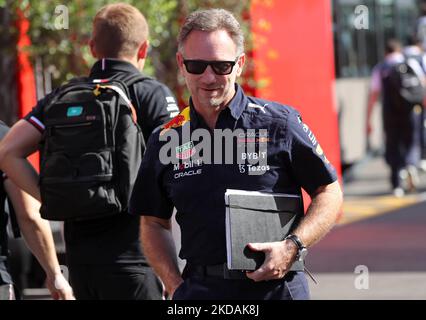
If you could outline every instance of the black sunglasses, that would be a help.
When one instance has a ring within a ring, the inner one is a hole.
[[[202,74],[206,69],[210,65],[215,73],[215,74],[220,75],[227,75],[231,73],[235,64],[238,60],[239,56],[233,61],[217,61],[195,60],[188,60],[184,59],[183,62],[185,66],[188,73],[195,74]]]

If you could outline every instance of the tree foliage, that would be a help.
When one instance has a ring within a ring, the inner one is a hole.
[[[23,0],[19,1],[7,0],[0,0],[0,6],[6,6],[13,14],[18,8],[22,10],[30,22],[29,34],[33,44],[28,49],[32,58],[40,58],[44,68],[50,68],[54,76],[54,87],[75,76],[87,74],[94,61],[90,54],[87,43],[90,38],[93,17],[102,6],[112,2],[104,0],[93,0],[89,1],[79,0],[43,0]],[[125,0],[142,11],[147,18],[150,29],[150,42],[151,46],[149,56],[144,72],[164,82],[179,96],[184,96],[184,89],[178,78],[175,57],[177,47],[176,40],[180,25],[186,15],[194,10],[202,8],[219,7],[228,9],[240,18],[248,7],[250,1],[224,0]],[[63,20],[67,14],[68,21]]]

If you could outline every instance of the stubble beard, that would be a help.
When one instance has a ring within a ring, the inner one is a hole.
[[[223,102],[223,98],[213,98],[209,99],[209,105],[213,108],[219,107],[222,103]]]

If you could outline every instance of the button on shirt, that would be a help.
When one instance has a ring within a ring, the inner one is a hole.
[[[134,190],[130,206],[131,213],[168,219],[172,216],[173,206],[177,209],[176,218],[181,228],[181,251],[179,256],[190,263],[204,265],[218,264],[226,261],[225,213],[224,196],[226,189],[234,189],[301,194],[301,187],[311,194],[320,186],[332,183],[336,180],[336,172],[325,156],[316,138],[307,125],[303,123],[297,111],[291,107],[260,99],[246,96],[237,84],[236,94],[228,106],[219,115],[215,128],[239,133],[234,136],[231,151],[234,160],[225,164],[227,147],[213,144],[215,133],[210,130],[190,102],[189,116],[182,116],[189,110],[184,111],[162,130],[155,131],[150,138]],[[177,146],[167,141],[160,141],[171,130],[175,130],[180,139]],[[209,132],[211,143],[206,143],[197,137],[200,133],[198,129]],[[167,147],[171,150],[168,154],[177,159],[179,163],[169,163],[159,158],[167,156]],[[211,154],[211,164],[205,159],[209,150]],[[260,148],[262,143],[266,143],[266,150]],[[259,160],[257,164],[253,164],[255,159]]]

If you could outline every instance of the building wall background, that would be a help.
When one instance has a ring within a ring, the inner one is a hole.
[[[351,164],[362,159],[366,154],[366,142],[365,123],[366,109],[371,71],[375,64],[382,60],[384,56],[384,48],[386,40],[390,38],[398,38],[404,45],[408,36],[415,32],[417,19],[419,15],[418,0],[332,0],[333,16],[334,52],[336,78],[335,82],[337,107],[339,114],[339,122],[342,164]],[[373,131],[370,141],[372,147],[377,150],[381,149],[383,144],[383,137],[380,113],[380,102],[373,112]],[[367,20],[360,21],[360,14],[367,12]],[[357,25],[357,22],[367,22],[367,27]]]

